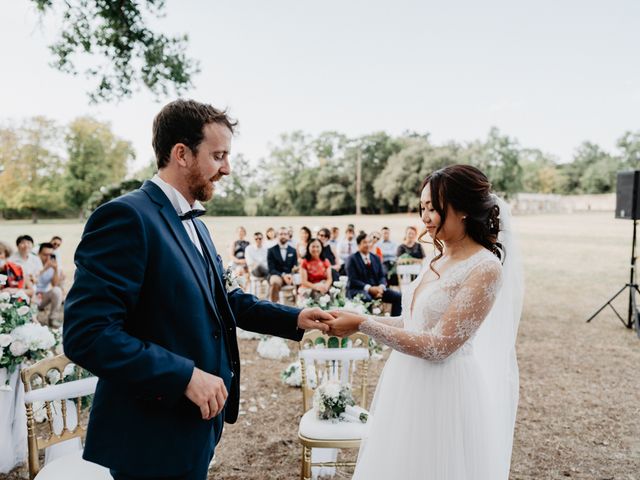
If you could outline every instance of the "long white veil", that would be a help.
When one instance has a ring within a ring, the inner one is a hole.
[[[490,422],[495,429],[497,452],[501,475],[500,479],[508,479],[512,452],[514,430],[519,394],[519,377],[515,346],[518,328],[523,306],[524,284],[522,257],[513,229],[510,207],[505,201],[494,195],[500,210],[500,228],[499,241],[503,246],[503,282],[493,307],[477,334],[474,347],[491,395]]]

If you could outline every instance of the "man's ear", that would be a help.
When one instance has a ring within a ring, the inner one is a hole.
[[[182,167],[187,167],[189,164],[190,156],[192,155],[191,151],[187,146],[182,143],[176,143],[171,150],[171,158],[175,160],[178,165]]]

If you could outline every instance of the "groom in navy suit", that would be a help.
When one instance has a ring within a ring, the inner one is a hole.
[[[92,405],[83,458],[110,468],[115,480],[144,479],[176,479],[203,480],[225,422],[234,424],[238,415],[240,383],[240,362],[235,327],[299,341],[307,328],[329,329],[323,322],[333,318],[319,309],[301,310],[262,301],[237,289],[227,292],[222,263],[204,223],[195,218],[205,212],[200,202],[211,199],[216,182],[230,173],[229,152],[235,125],[222,110],[193,101],[178,100],[166,105],[153,121],[153,142],[159,173],[141,187],[98,208],[90,217],[75,255],[76,277],[65,303],[64,351],[71,360],[100,377]]]
[[[348,277],[347,291],[347,295],[350,299],[360,294],[367,303],[374,299],[379,299],[392,305],[391,316],[397,316],[401,315],[401,293],[387,288],[387,283],[380,259],[374,254],[370,253],[370,241],[367,234],[362,231],[356,239],[358,251],[347,258],[345,269]]]

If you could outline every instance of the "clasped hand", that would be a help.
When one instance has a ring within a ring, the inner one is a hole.
[[[318,329],[327,334],[340,337],[348,336],[358,331],[360,324],[366,319],[364,316],[349,312],[336,310],[327,312],[317,308],[303,309],[298,318],[298,327],[304,329]]]

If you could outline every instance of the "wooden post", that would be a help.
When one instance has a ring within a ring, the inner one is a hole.
[[[356,215],[361,215],[361,167],[362,169],[361,160],[361,151],[359,150],[357,151],[356,174]]]

